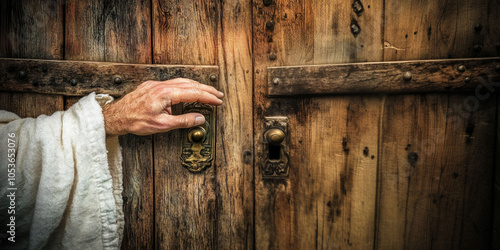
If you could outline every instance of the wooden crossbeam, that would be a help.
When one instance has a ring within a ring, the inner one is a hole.
[[[268,67],[268,95],[273,96],[290,96],[336,94],[360,94],[401,93],[442,92],[453,91],[473,91],[481,84],[500,85],[500,58],[491,58],[413,61],[397,62],[357,63],[347,64],[279,67]]]
[[[218,78],[218,66],[169,65],[149,64],[130,64],[99,62],[54,60],[13,59],[7,58],[0,58],[0,91],[32,92],[50,94],[60,94],[70,96],[79,96],[86,95],[92,92],[108,94],[115,96],[120,96],[132,90],[141,83],[148,80],[166,80],[181,77],[193,79],[208,85],[212,85]]]

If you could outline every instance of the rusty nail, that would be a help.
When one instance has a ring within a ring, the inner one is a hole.
[[[24,71],[19,71],[19,77],[24,78],[26,77],[26,72]]]
[[[276,60],[277,59],[277,55],[275,53],[271,53],[269,56],[269,59],[272,60]]]
[[[275,24],[273,20],[271,20],[266,23],[266,28],[271,31],[275,30],[274,29]]]
[[[72,86],[76,86],[77,85],[77,81],[75,79],[71,79],[70,82],[70,83]]]
[[[412,78],[412,73],[408,71],[403,74],[403,79],[406,81],[410,81]]]
[[[264,7],[265,6],[270,6],[272,4],[272,0],[263,0]]]
[[[465,80],[466,83],[470,83],[471,82],[471,78],[470,77],[466,77]]]
[[[480,45],[474,45],[473,50],[475,50],[473,51],[477,53],[481,52],[482,48],[482,46]]]
[[[465,72],[466,68],[464,65],[459,65],[458,67],[458,71],[461,72]]]
[[[122,83],[122,78],[120,76],[116,76],[114,79],[114,83],[118,85]]]
[[[281,81],[280,79],[276,77],[275,79],[274,77],[272,81],[274,85],[278,85]]]
[[[210,75],[210,81],[214,82],[217,81],[217,76],[215,74],[211,74],[213,75]]]

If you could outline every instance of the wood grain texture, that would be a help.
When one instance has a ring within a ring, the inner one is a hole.
[[[467,94],[443,94],[388,96],[383,107],[382,132],[380,143],[379,181],[377,211],[376,247],[380,249],[391,248],[399,249],[418,248],[470,248],[487,249],[491,247],[492,175],[494,104],[495,97],[482,85],[479,92]],[[499,41],[498,33],[490,33],[497,16],[490,16],[486,10],[491,3],[484,1],[462,1],[459,5],[443,1],[386,1],[384,43],[384,60],[404,60],[490,56],[498,56],[497,51],[491,47],[483,46],[481,51],[473,49],[483,35],[489,39]],[[489,74],[478,78],[483,85],[488,82]],[[481,31],[475,31],[474,27],[479,24],[485,28]]]
[[[196,1],[176,0],[172,1],[160,0],[152,0],[153,8],[152,12],[153,16],[153,57],[154,63],[206,65],[216,65],[218,56],[217,51],[217,27],[219,20],[219,12],[218,5],[216,0],[206,0]]]
[[[498,23],[499,3],[495,1],[485,1],[463,0],[455,2],[425,0],[423,1],[387,1],[385,5],[384,50],[384,61],[390,61],[453,58],[465,58],[495,56],[500,56],[498,33]]]
[[[176,249],[197,248],[202,249],[217,248],[218,207],[221,200],[217,199],[217,180],[216,173],[218,168],[217,164],[199,174],[193,174],[181,165],[179,157],[182,131],[177,130],[153,136],[154,153],[155,199],[155,249]],[[217,45],[217,36],[219,12],[216,1],[211,0],[195,1],[175,1],[153,0],[152,6],[153,20],[153,62],[165,64],[188,64],[197,65],[201,64],[212,65],[216,64],[218,56]],[[180,107],[174,107],[173,112],[177,115],[180,111]],[[217,88],[218,83],[214,83]]]
[[[42,3],[36,1],[24,0],[22,1],[1,1],[0,6],[0,43],[0,57],[29,58],[56,59],[62,59],[63,51],[63,11],[62,4],[57,1],[46,1]],[[15,113],[22,117],[36,117],[42,114],[49,115],[58,110],[63,110],[63,100],[62,96],[53,96],[36,94],[18,93],[6,93],[4,86],[0,87],[1,102],[0,109],[10,111]]]
[[[253,180],[254,176],[253,167],[253,106],[252,98],[253,94],[252,29],[252,5],[250,0],[234,0],[230,1],[219,1],[220,15],[218,30],[218,62],[220,73],[219,89],[225,93],[224,104],[217,109],[217,120],[216,175],[217,184],[216,188],[217,210],[217,248],[222,249],[254,249],[254,232],[253,219],[254,189]]]
[[[495,171],[494,192],[494,215],[492,239],[493,239],[492,244],[492,249],[500,249],[500,154],[498,153],[500,149],[500,98],[497,97],[497,114],[496,133],[495,156],[496,154],[495,163],[495,168],[494,173]]]
[[[268,67],[268,95],[273,96],[321,95],[330,94],[371,94],[390,93],[395,94],[424,92],[428,93],[437,92],[474,91],[476,87],[481,86],[480,77],[493,77],[493,81],[500,81],[500,72],[496,72],[495,66],[500,64],[500,58],[484,58],[478,59],[434,60],[400,62],[361,63],[349,64],[284,67]],[[405,80],[404,75],[407,71],[411,74],[409,80]]]
[[[46,60],[16,59],[0,58],[0,86],[3,90],[23,92],[21,91],[54,94],[63,94],[67,96],[80,96],[87,95],[93,92],[107,94],[114,96],[121,96],[133,90],[141,83],[148,80],[154,80],[161,81],[178,77],[195,78],[203,83],[210,82],[210,76],[218,74],[218,66],[198,66],[166,65],[140,64],[128,64],[118,63],[58,60]],[[121,80],[118,84],[114,81],[117,77]],[[21,75],[21,70],[24,75]]]
[[[315,64],[378,61],[382,59],[381,28],[382,4],[371,1],[362,2],[366,10],[359,16],[353,12],[352,2],[332,1],[274,1],[269,7],[258,1],[254,3],[255,111],[255,164],[256,196],[255,203],[256,249],[342,249],[346,248],[361,249],[373,247],[375,220],[375,203],[377,168],[379,108],[381,99],[377,97],[345,97],[297,98],[267,98],[268,78],[266,67]],[[263,180],[260,169],[263,158],[263,127],[262,119],[266,116],[285,116],[289,118],[290,175],[288,179]],[[351,33],[350,24],[354,19],[363,31],[355,36]],[[272,19],[275,23],[272,29],[268,23]]]
[[[66,5],[66,59],[76,60],[106,61],[111,62],[145,64],[152,63],[151,22],[151,1],[135,0],[118,1],[112,0],[93,0],[91,1],[68,1]],[[126,135],[120,137],[120,143],[122,147],[123,165],[123,204],[125,219],[124,238],[122,244],[122,249],[148,249],[154,247],[154,193],[153,158],[152,136],[144,136]],[[102,67],[95,68],[88,81],[91,85],[96,83],[99,89],[91,90],[104,93],[117,88],[113,81],[116,76],[120,76],[122,80],[121,86],[123,93],[115,93],[121,95],[133,89],[137,85],[146,80],[165,80],[179,74],[179,70],[173,71],[162,69],[153,74],[131,75],[134,70],[129,68],[123,68],[119,70],[99,71]],[[66,100],[67,107],[78,98],[68,96]],[[142,65],[138,67],[145,69],[146,65]],[[72,74],[74,75],[77,70],[73,70]]]

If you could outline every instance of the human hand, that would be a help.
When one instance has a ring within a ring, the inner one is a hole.
[[[198,102],[221,106],[222,102],[223,93],[210,86],[199,83],[193,80],[181,78],[171,80],[165,81],[147,81],[139,85],[136,89],[117,101],[103,107],[103,114],[104,118],[106,135],[121,135],[129,133],[140,135],[146,135],[164,132],[179,128],[186,128],[204,124],[205,120],[204,115],[197,113],[191,113],[179,115],[172,115],[171,106],[182,102]]]

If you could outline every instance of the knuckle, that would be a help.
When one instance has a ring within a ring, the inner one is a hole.
[[[180,118],[180,125],[184,127],[191,127],[193,124],[192,120],[187,117],[188,116],[184,116]]]
[[[202,92],[201,87],[199,83],[193,82],[191,81],[189,82],[191,91],[195,94],[199,96],[203,95],[203,90]]]

